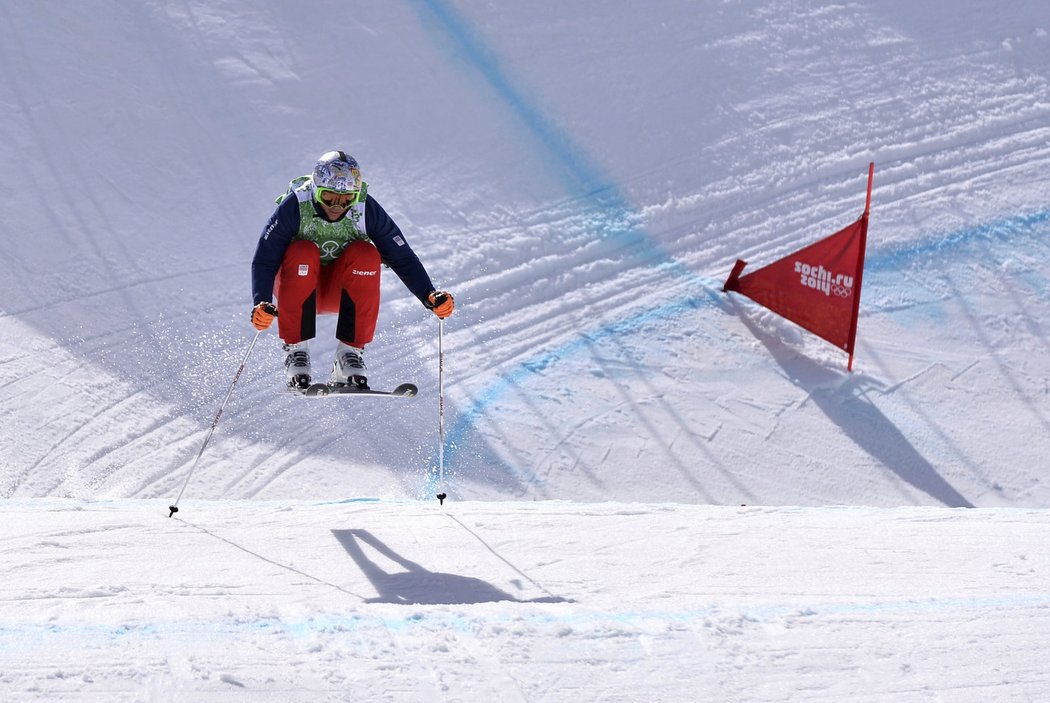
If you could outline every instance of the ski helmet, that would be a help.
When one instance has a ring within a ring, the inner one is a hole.
[[[328,151],[320,157],[312,172],[312,180],[314,188],[321,188],[344,192],[353,191],[361,191],[363,184],[358,163],[353,157],[346,154],[342,151]]]

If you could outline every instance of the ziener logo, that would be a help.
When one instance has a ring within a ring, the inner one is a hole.
[[[843,298],[849,297],[853,294],[854,277],[843,274],[836,274],[827,270],[821,265],[816,266],[798,261],[794,261],[794,268],[796,273],[800,274],[800,281],[803,286],[821,291],[826,295],[833,295]]]

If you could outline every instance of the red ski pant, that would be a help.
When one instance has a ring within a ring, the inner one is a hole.
[[[363,241],[352,241],[335,261],[321,266],[319,248],[312,242],[298,239],[288,246],[275,282],[275,294],[279,308],[278,328],[281,339],[286,343],[296,343],[313,338],[316,334],[316,314],[338,313],[336,336],[340,341],[359,348],[372,341],[379,311],[381,257],[373,244]]]

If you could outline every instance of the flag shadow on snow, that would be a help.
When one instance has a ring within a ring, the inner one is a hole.
[[[332,533],[372,584],[379,596],[364,601],[370,603],[393,603],[423,605],[461,605],[504,601],[521,602],[565,602],[560,598],[518,599],[493,585],[478,578],[448,573],[431,571],[399,554],[366,530],[354,529],[333,529]],[[365,553],[362,543],[402,569],[390,571],[384,568]]]
[[[920,454],[901,431],[868,399],[854,392],[860,383],[859,379],[848,378],[836,385],[831,382],[840,376],[816,362],[790,352],[786,346],[768,332],[761,329],[745,311],[739,310],[739,317],[759,341],[763,344],[791,382],[806,392],[819,409],[833,422],[860,448],[904,481],[948,507],[975,508],[972,504],[937,472],[933,465]]]

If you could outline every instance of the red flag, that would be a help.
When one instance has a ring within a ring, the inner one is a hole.
[[[869,165],[868,196],[864,214],[855,222],[836,233],[745,276],[739,275],[747,263],[739,259],[723,288],[727,291],[737,291],[849,353],[849,368],[852,368],[870,204],[871,186],[874,164]]]

